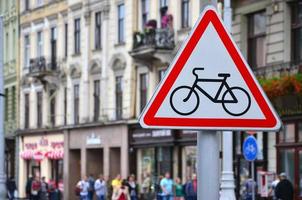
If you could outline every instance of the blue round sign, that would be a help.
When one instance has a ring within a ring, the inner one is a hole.
[[[248,136],[245,140],[243,144],[243,154],[246,160],[250,161],[254,161],[257,158],[258,150],[257,140],[252,136]]]

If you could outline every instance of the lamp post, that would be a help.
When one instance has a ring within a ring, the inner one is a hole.
[[[4,156],[5,158],[4,146],[5,142],[4,133],[4,98],[5,98],[4,94],[3,65],[3,18],[4,17],[0,16],[0,199],[6,199],[6,185],[5,166],[5,161]]]

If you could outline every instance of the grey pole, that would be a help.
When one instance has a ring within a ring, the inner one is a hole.
[[[197,171],[198,189],[197,194],[198,200],[219,200],[219,180],[220,176],[219,165],[219,139],[217,131],[200,131],[197,137],[198,159],[197,163],[198,173]],[[212,5],[217,8],[217,0],[201,0],[200,3],[201,12],[208,5]]]
[[[252,200],[255,200],[255,183],[254,185],[255,181],[254,183],[255,179],[254,166],[254,161],[251,162],[252,166],[252,182],[253,180],[252,185]]]
[[[0,199],[6,199],[6,185],[5,166],[5,161],[4,156],[5,158],[4,147],[5,143],[4,132],[4,94],[3,65],[3,18],[4,17],[0,16]]]
[[[221,185],[220,200],[234,200],[236,199],[234,190],[235,188],[234,178],[233,167],[233,154],[232,150],[233,144],[233,132],[231,131],[224,131],[222,132],[223,136],[223,169],[221,179]],[[224,0],[224,10],[223,15],[224,23],[229,32],[231,32],[232,26],[232,17],[231,0]]]

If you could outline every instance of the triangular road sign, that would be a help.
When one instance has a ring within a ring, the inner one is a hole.
[[[253,74],[247,63],[224,26],[220,18],[214,8],[209,5],[204,11],[187,39],[169,67],[164,78],[159,85],[150,101],[140,116],[140,123],[143,127],[162,128],[189,129],[243,130],[278,130],[282,124],[280,120]]]

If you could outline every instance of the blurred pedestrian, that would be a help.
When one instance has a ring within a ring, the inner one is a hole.
[[[31,185],[31,194],[32,200],[40,200],[39,197],[40,199],[39,195],[41,188],[41,182],[39,176],[35,176],[35,177],[32,182]]]
[[[278,200],[276,196],[275,191],[277,185],[280,181],[279,175],[276,175],[276,179],[271,183],[271,187],[269,192],[269,196],[272,196],[272,200]]]
[[[6,185],[8,194],[9,200],[14,200],[15,196],[15,193],[17,190],[16,184],[15,180],[13,176],[11,176],[7,181]]]
[[[127,186],[129,191],[130,199],[133,200],[138,200],[138,185],[135,180],[135,176],[134,175],[130,175],[128,179]]]
[[[77,184],[77,186],[80,190],[80,200],[88,200],[88,195],[89,183],[86,175],[84,175],[82,179],[83,180],[80,180]]]
[[[183,200],[184,198],[183,186],[181,182],[181,180],[178,176],[175,180],[175,200]]]
[[[253,179],[249,178],[244,182],[244,187],[243,200],[251,200],[253,199],[253,195],[255,195],[256,193],[256,189],[257,185],[255,181]],[[254,194],[253,193],[254,190]]]
[[[98,176],[100,177],[95,181],[94,187],[95,193],[96,191],[97,200],[105,200],[107,192],[106,180],[105,182],[104,178],[102,174]]]
[[[49,194],[48,197],[49,195],[49,200],[60,200],[60,193],[56,185],[56,182],[54,180],[50,179],[48,182],[48,190]]]
[[[280,174],[280,181],[277,185],[275,191],[276,196],[278,200],[293,200],[293,195],[294,191],[292,183],[287,179],[287,176],[284,172]]]
[[[41,182],[40,195],[39,193],[40,199],[41,200],[48,200],[48,185],[45,179],[45,177],[42,177]]]
[[[193,174],[192,177],[192,179],[189,179],[185,186],[185,190],[186,198],[188,200],[197,200],[197,178],[196,174]]]
[[[33,182],[33,178],[30,174],[29,177],[26,183],[25,192],[26,190],[26,195],[27,199],[32,200],[31,190],[32,180]]]
[[[158,200],[162,200],[162,189],[160,185],[161,181],[164,177],[160,175],[158,178],[158,182],[156,183],[155,184],[156,199]]]
[[[112,200],[130,200],[129,190],[128,189],[127,184],[127,180],[123,180],[121,186],[119,187],[115,187],[113,191]]]
[[[93,200],[94,192],[94,185],[95,181],[92,174],[90,174],[88,178],[89,187],[88,192],[88,200]]]
[[[162,191],[162,200],[173,200],[173,187],[174,183],[170,176],[170,174],[171,173],[167,172],[166,171],[165,176],[161,181],[160,184]]]
[[[147,173],[143,181],[142,186],[142,198],[145,200],[149,200],[151,197],[151,188],[152,184],[150,176],[150,173]]]
[[[121,187],[122,183],[121,175],[120,174],[116,174],[118,175],[114,178],[116,179],[113,179],[111,184],[113,188],[113,191],[116,187],[117,188]]]

